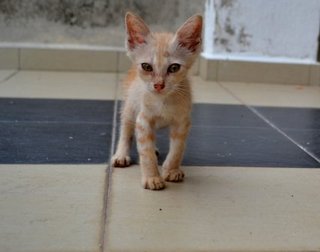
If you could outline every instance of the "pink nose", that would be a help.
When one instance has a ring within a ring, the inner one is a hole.
[[[154,84],[154,89],[159,92],[165,88],[165,84],[162,82]]]

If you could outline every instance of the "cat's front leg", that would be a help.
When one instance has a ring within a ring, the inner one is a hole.
[[[158,168],[157,157],[155,151],[155,140],[154,123],[150,118],[146,117],[142,111],[137,117],[136,128],[136,136],[137,144],[140,160],[140,164],[142,175],[142,185],[145,189],[158,190],[163,189],[165,186],[164,180],[160,175]]]
[[[188,135],[190,126],[190,121],[191,120],[187,119],[178,123],[174,123],[170,128],[170,145],[169,152],[163,164],[163,177],[166,181],[175,182],[179,182],[183,181],[184,175],[183,171],[179,168],[183,157],[185,146],[186,139]]]
[[[126,103],[125,105],[122,114],[120,131],[120,135],[116,151],[112,158],[111,162],[114,167],[126,167],[130,165],[130,157],[129,155],[130,151],[131,143],[133,136],[135,124],[133,118],[133,112]]]

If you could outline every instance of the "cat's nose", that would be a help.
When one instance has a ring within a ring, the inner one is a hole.
[[[154,89],[159,92],[165,88],[165,86],[164,82],[159,82],[155,84],[154,85]]]

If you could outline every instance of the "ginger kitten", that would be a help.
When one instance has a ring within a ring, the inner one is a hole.
[[[128,55],[133,63],[124,82],[125,88],[125,100],[123,106],[121,121],[120,136],[116,151],[111,161],[114,167],[125,167],[130,165],[130,147],[134,132],[136,137],[142,175],[142,186],[147,189],[158,190],[165,188],[165,181],[178,182],[183,180],[184,174],[180,167],[184,151],[186,139],[190,128],[190,117],[192,104],[190,83],[187,74],[200,51],[201,45],[202,17],[198,15],[192,16],[179,28],[175,34],[167,33],[152,33],[140,17],[128,12],[125,18],[127,37],[126,44]],[[163,164],[162,177],[159,172],[155,144],[155,130],[161,127],[170,127],[170,147],[169,152]]]

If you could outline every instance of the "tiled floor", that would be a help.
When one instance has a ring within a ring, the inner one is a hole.
[[[206,82],[194,76],[194,97],[193,122],[183,164],[186,175],[184,183],[174,184],[168,183],[166,190],[158,192],[145,190],[140,187],[139,169],[137,165],[124,169],[111,169],[108,164],[118,129],[117,118],[121,95],[118,82],[124,75],[95,73],[20,71],[1,70],[0,78],[0,251],[164,251],[320,251],[320,193],[320,87],[292,86],[260,84]],[[158,133],[158,146],[160,150],[160,160],[164,159],[167,149],[166,130]],[[136,162],[136,149],[131,152]]]

